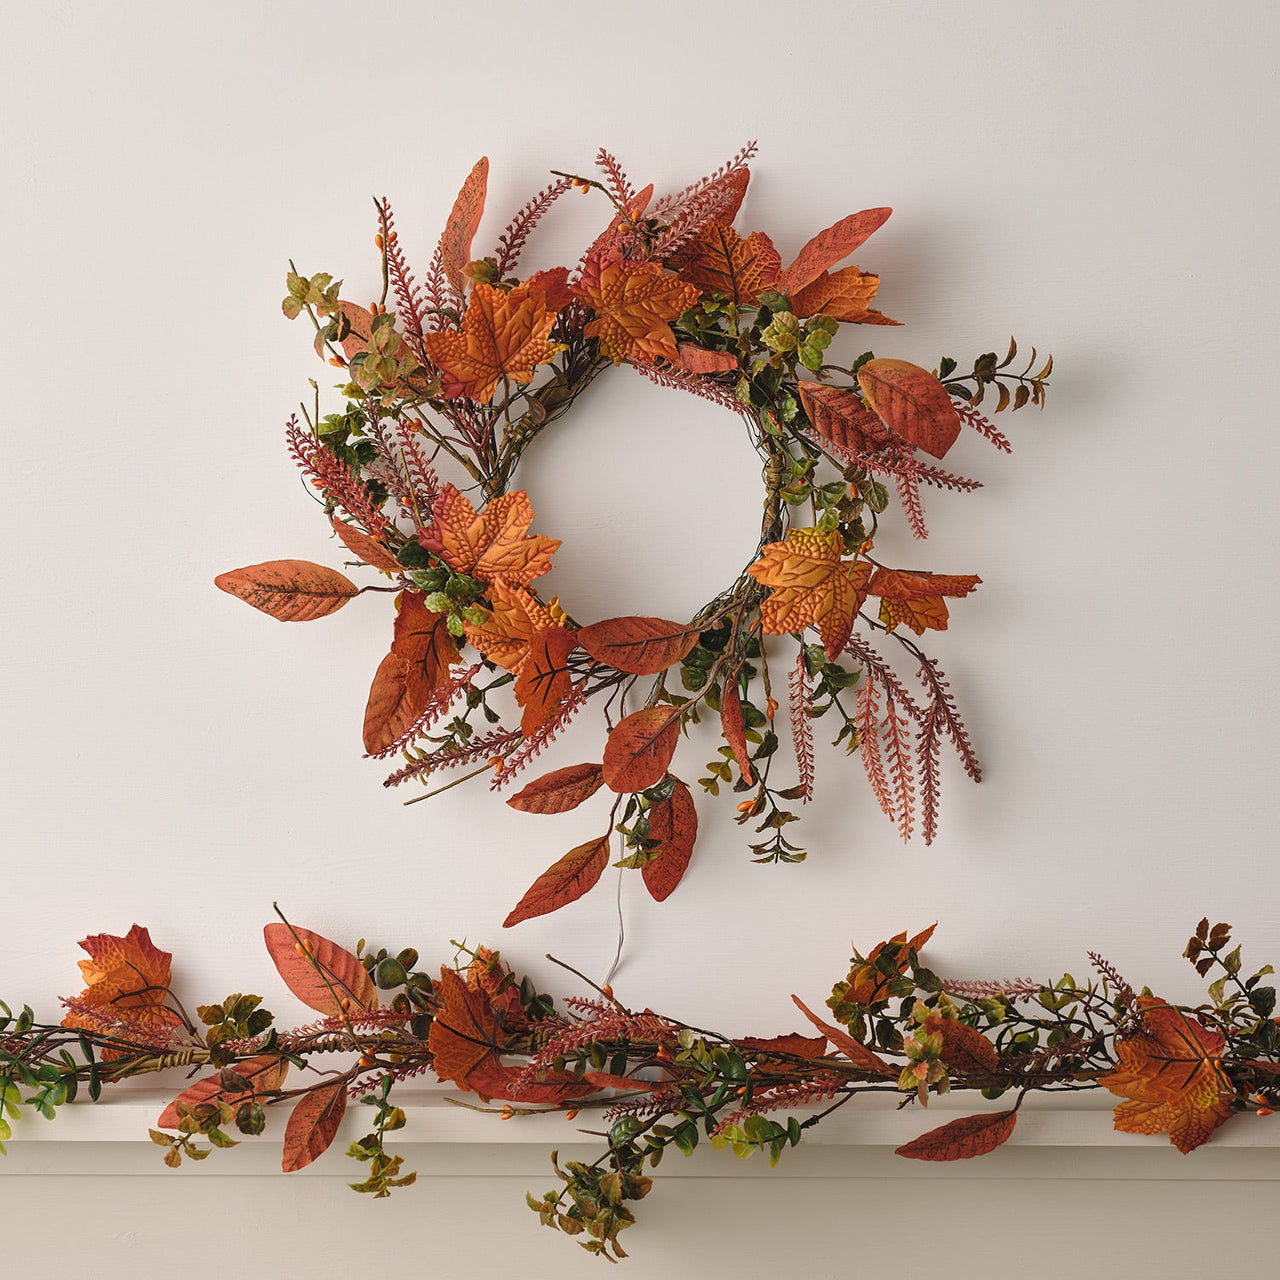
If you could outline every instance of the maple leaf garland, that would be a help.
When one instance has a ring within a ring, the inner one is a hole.
[[[385,292],[367,305],[344,297],[331,275],[288,274],[284,314],[314,321],[316,349],[347,376],[345,412],[289,425],[290,450],[319,496],[341,545],[378,579],[367,587],[309,561],[270,561],[218,576],[220,588],[280,620],[316,620],[376,591],[396,595],[393,640],[372,681],[363,725],[367,753],[407,756],[386,785],[468,767],[504,790],[594,697],[609,708],[610,731],[568,784],[554,771],[520,790],[515,807],[546,814],[614,798],[603,829],[621,837],[624,865],[641,870],[654,898],[668,897],[689,867],[698,823],[691,790],[674,770],[685,728],[704,709],[718,715],[723,744],[698,785],[711,796],[732,785],[739,817],[765,837],[750,847],[758,862],[801,861],[789,803],[814,797],[812,733],[820,715],[836,726],[835,741],[861,757],[875,797],[907,839],[918,811],[924,841],[934,838],[941,777],[939,747],[950,742],[971,779],[981,775],[943,673],[905,634],[948,627],[948,601],[969,594],[979,577],[893,568],[870,556],[894,484],[913,533],[925,535],[921,485],[967,490],[978,483],[935,467],[966,426],[1003,449],[1008,442],[976,406],[994,388],[997,413],[1043,403],[1052,362],[981,355],[967,374],[946,358],[934,370],[868,352],[846,369],[828,349],[843,324],[893,325],[875,305],[881,277],[851,260],[890,216],[885,206],[856,211],[815,232],[787,263],[771,234],[734,227],[750,178],[749,147],[712,175],[668,196],[630,180],[614,155],[599,152],[600,181],[563,173],[521,207],[487,257],[474,249],[485,219],[489,163],[479,159],[462,184],[421,287],[400,249],[389,203],[377,202]],[[767,465],[761,545],[748,568],[692,620],[627,614],[581,624],[537,589],[560,542],[535,528],[530,497],[512,482],[524,449],[565,414],[603,369],[626,363],[660,385],[690,392],[741,414]],[[571,189],[603,192],[611,208],[578,264],[515,275],[523,246],[548,207]],[[790,635],[801,642],[787,661],[798,787],[780,779],[767,647]],[[522,920],[586,892],[600,851],[560,858],[516,916]],[[870,644],[868,629],[882,630],[919,675],[914,693]],[[862,612],[869,596],[879,600],[878,620]]]

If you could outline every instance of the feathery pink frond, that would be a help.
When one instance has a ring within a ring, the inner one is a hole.
[[[411,761],[384,780],[384,787],[396,786],[407,780],[428,775],[437,770],[459,767],[502,754],[520,741],[522,735],[519,729],[496,731],[474,737],[463,747],[445,747]]]
[[[514,217],[500,238],[494,252],[499,278],[509,275],[516,266],[529,236],[541,218],[560,196],[571,187],[571,179],[560,177],[531,198]]]
[[[962,421],[1000,450],[1006,453],[1011,452],[1011,443],[999,428],[979,410],[965,401],[957,401],[953,400],[954,406]]]
[[[586,703],[585,678],[574,685],[569,695],[554,718],[545,723],[508,755],[490,785],[491,790],[499,790],[506,785],[554,739],[578,710]]]
[[[789,676],[789,706],[791,725],[801,791],[800,798],[802,803],[808,803],[813,797],[815,774],[815,762],[812,718],[810,714],[809,697],[810,691],[805,651],[802,645],[796,665]]]
[[[289,453],[312,485],[344,511],[373,537],[381,537],[391,531],[391,523],[374,501],[362,479],[341,459],[331,452],[308,431],[300,426],[295,414],[286,425],[286,437]]]

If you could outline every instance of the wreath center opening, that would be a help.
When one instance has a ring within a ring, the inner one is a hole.
[[[645,614],[684,619],[691,617],[754,559],[760,535],[760,459],[751,444],[746,423],[735,413],[678,389],[662,388],[626,367],[605,371],[581,396],[571,412],[542,434],[523,456],[513,486],[528,491],[535,511],[555,512],[555,535],[563,540],[555,555],[555,567],[538,586],[556,593],[583,622],[626,614]]]

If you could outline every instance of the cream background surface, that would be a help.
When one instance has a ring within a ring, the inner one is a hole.
[[[377,292],[371,193],[391,197],[406,251],[424,266],[457,186],[480,153],[493,163],[483,249],[551,168],[585,169],[602,143],[642,182],[681,187],[755,137],[761,148],[743,218],[792,253],[813,231],[862,206],[897,206],[857,261],[883,275],[881,304],[906,327],[871,331],[865,345],[926,364],[1003,346],[1010,332],[1056,356],[1050,408],[1010,419],[1011,458],[967,440],[955,462],[988,484],[975,496],[930,495],[931,542],[885,544],[911,564],[985,579],[935,641],[988,771],[980,789],[950,769],[939,840],[903,848],[838,755],[822,757],[803,867],[753,867],[725,805],[702,804],[703,834],[687,883],[661,908],[624,883],[627,942],[619,995],[725,1031],[791,1029],[791,991],[819,1001],[858,943],[941,920],[930,957],[940,972],[969,976],[1082,974],[1091,948],[1170,999],[1195,1000],[1198,985],[1178,952],[1200,914],[1232,921],[1254,962],[1280,959],[1275,893],[1274,482],[1279,188],[1268,148],[1277,117],[1273,6],[1164,4],[599,4],[337,5],[0,4],[5,343],[0,855],[7,875],[0,995],[50,1013],[75,984],[76,938],[147,923],[195,1003],[244,987],[288,1007],[258,940],[273,899],[309,928],[448,957],[448,939],[486,940],[562,991],[547,950],[594,974],[607,969],[617,935],[611,883],[562,913],[503,934],[499,923],[534,875],[594,830],[591,814],[541,822],[468,787],[405,810],[358,746],[367,683],[387,644],[391,610],[378,598],[309,627],[278,627],[211,588],[219,570],[272,558],[338,559],[283,450],[280,425],[323,368],[278,310],[286,259],[346,278],[354,297]],[[544,531],[566,539],[553,582],[580,617],[689,611],[735,572],[755,542],[758,464],[734,419],[618,370],[531,454],[523,474]],[[352,1196],[304,1206],[296,1183],[85,1179],[72,1147],[39,1143],[41,1179],[8,1178],[4,1198],[28,1219],[81,1212],[101,1224],[70,1243],[109,1275],[195,1231],[202,1204],[252,1219],[248,1234],[265,1252],[336,1237],[423,1258],[435,1246],[486,1276],[526,1258],[534,1275],[578,1265],[573,1244],[540,1234],[502,1147],[385,1215]],[[643,1205],[632,1275],[672,1274],[708,1261],[717,1231],[749,1274],[845,1274],[850,1210],[866,1196],[875,1237],[900,1241],[906,1225],[1036,1217],[1036,1184],[967,1168],[941,1183],[898,1168],[889,1193],[818,1170],[814,1184],[729,1177],[711,1160]],[[1119,1275],[1127,1221],[1144,1220],[1144,1249],[1189,1276],[1196,1247],[1170,1233],[1263,1200],[1280,1163],[1273,1154],[1236,1183],[1151,1182],[1103,1163],[1063,1183],[1067,1216],[1104,1233]],[[567,198],[537,232],[528,265],[573,261],[602,210]],[[546,761],[569,763],[598,748],[590,716]]]

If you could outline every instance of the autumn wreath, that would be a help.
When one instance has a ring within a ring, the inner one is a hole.
[[[318,619],[370,590],[397,593],[392,642],[372,681],[362,733],[370,757],[403,756],[387,785],[490,774],[493,790],[507,789],[589,700],[601,704],[608,733],[596,758],[528,780],[506,803],[535,815],[568,812],[603,788],[614,797],[600,835],[570,851],[539,878],[508,916],[507,925],[553,910],[590,890],[609,863],[614,834],[655,899],[670,895],[688,867],[699,822],[691,789],[671,768],[682,734],[706,712],[718,717],[724,741],[697,781],[705,793],[733,792],[739,824],[753,824],[757,862],[796,862],[805,856],[791,828],[814,789],[814,720],[825,717],[848,752],[859,756],[875,798],[905,840],[918,824],[926,843],[937,830],[941,746],[948,743],[975,782],[981,769],[942,671],[913,638],[948,625],[948,600],[968,596],[980,578],[884,564],[873,548],[894,487],[912,533],[925,537],[922,485],[969,491],[979,484],[938,466],[965,426],[1007,451],[1007,439],[976,406],[994,391],[996,412],[1043,404],[1051,362],[981,355],[962,376],[949,358],[934,371],[867,351],[845,366],[826,358],[841,325],[896,325],[872,306],[880,279],[843,262],[890,216],[886,207],[859,211],[818,232],[786,266],[768,234],[733,229],[749,180],[749,147],[721,169],[672,196],[635,189],[609,152],[598,152],[601,180],[559,173],[515,215],[489,256],[471,257],[484,205],[489,163],[482,158],[463,186],[421,285],[407,266],[386,200],[378,202],[383,295],[366,307],[345,299],[331,275],[289,272],[285,315],[312,319],[316,350],[345,374],[343,411],[290,419],[287,442],[347,550],[385,582],[361,588],[339,571],[299,560],[272,561],[220,575],[217,585],[282,621]],[[567,412],[601,372],[625,363],[652,383],[705,398],[744,418],[764,461],[764,514],[759,544],[736,579],[687,621],[628,615],[584,624],[536,588],[559,542],[539,531],[526,492],[510,487],[524,449]],[[603,193],[613,217],[576,265],[517,275],[521,251],[538,220],[570,188]],[[776,779],[779,701],[786,700],[796,772]],[[919,683],[911,689],[894,664],[904,659]]]

